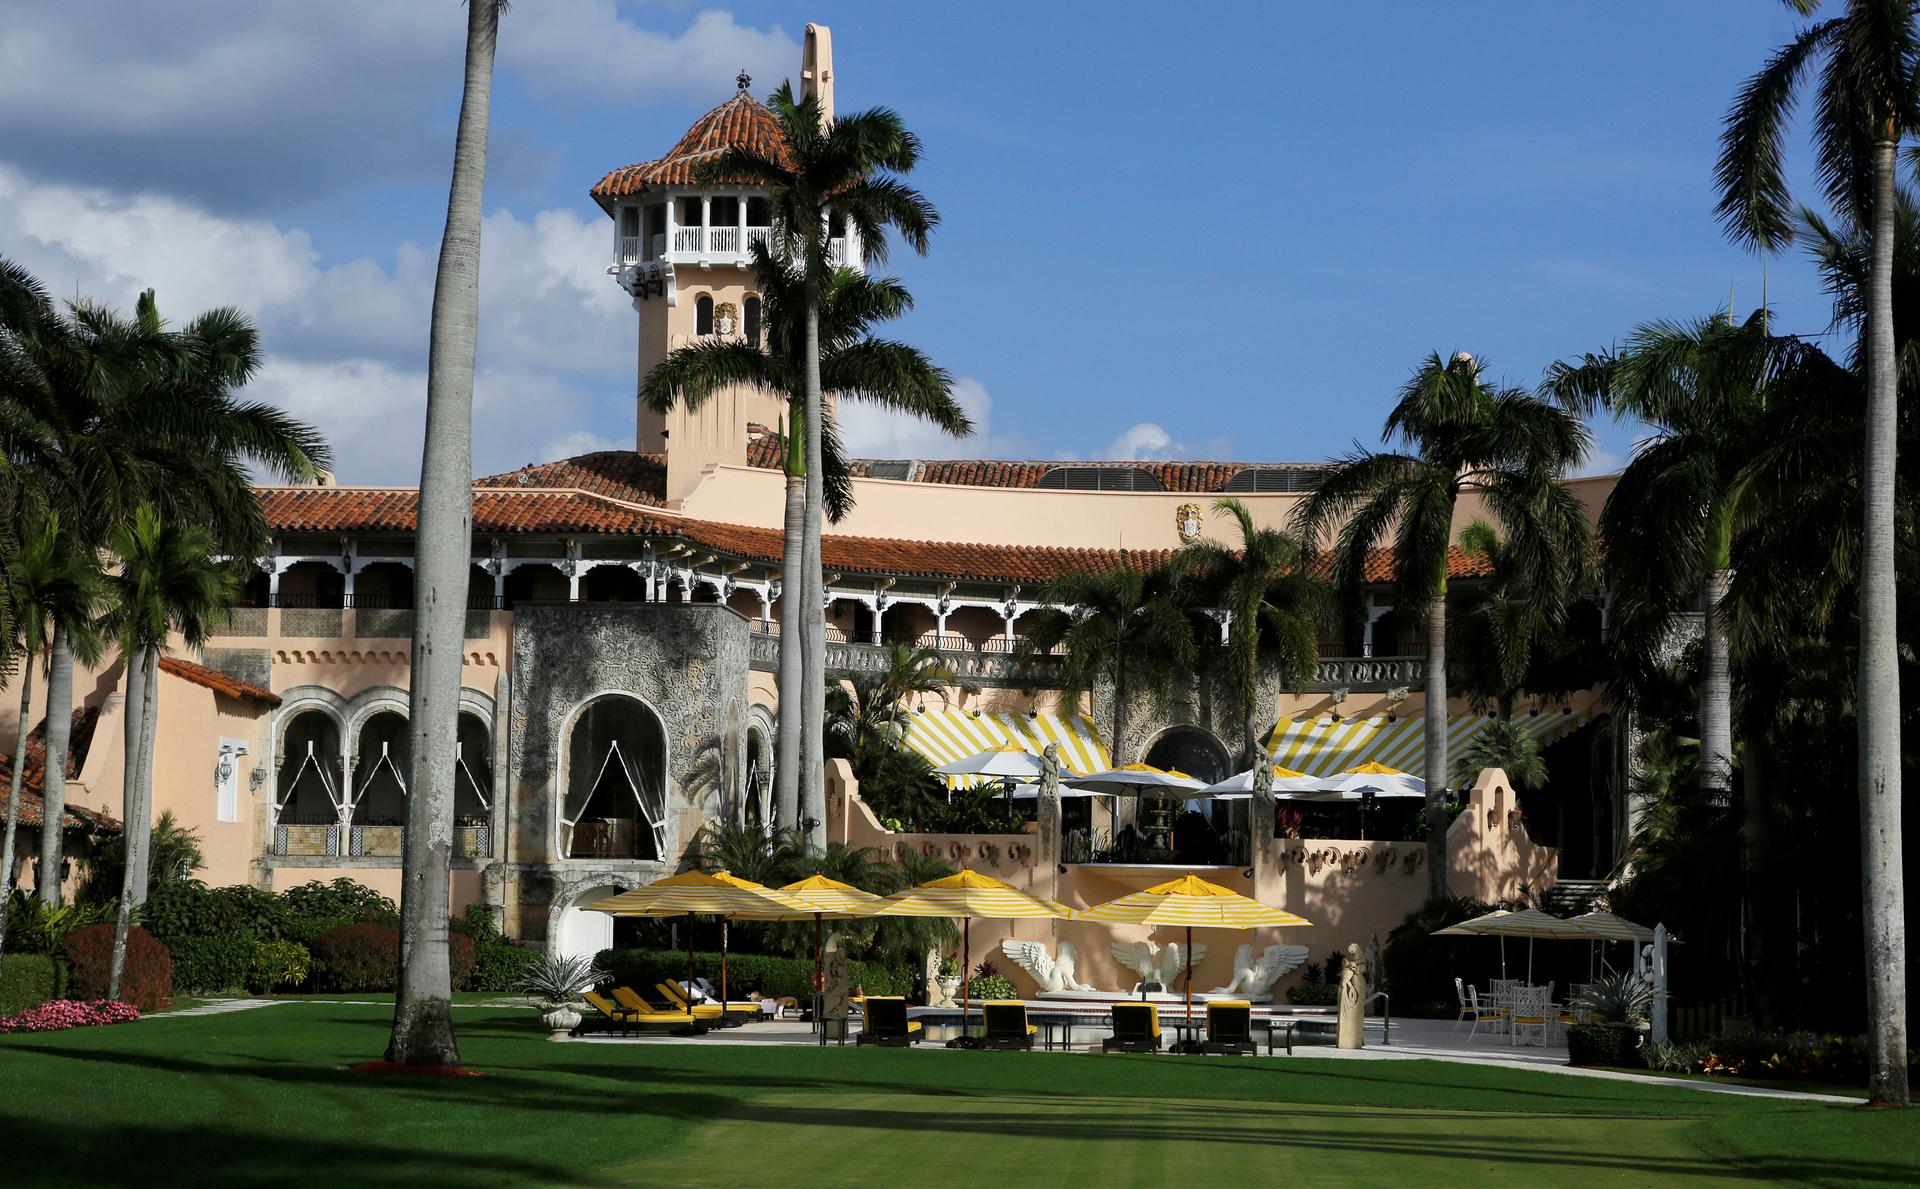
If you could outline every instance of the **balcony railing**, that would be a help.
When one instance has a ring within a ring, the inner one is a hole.
[[[630,264],[638,262],[641,258],[641,238],[637,236],[623,236],[620,240],[620,262],[624,264]]]
[[[617,264],[624,266],[647,260],[669,259],[675,262],[704,261],[719,261],[743,264],[748,262],[752,244],[769,242],[772,232],[770,227],[717,226],[713,227],[683,226],[674,228],[670,235],[663,233],[653,235],[647,245],[649,250],[643,255],[640,237],[622,237],[619,243]],[[843,267],[851,262],[847,237],[834,237],[828,241],[827,251],[830,267]]]

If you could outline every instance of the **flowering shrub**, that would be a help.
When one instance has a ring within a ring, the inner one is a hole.
[[[263,993],[294,987],[306,982],[310,967],[309,949],[297,942],[272,940],[252,942],[246,982],[250,990]]]
[[[1833,1083],[1858,1083],[1866,1078],[1867,1052],[1864,1038],[1801,1032],[1766,1033],[1751,1031],[1713,1037],[1693,1044],[1660,1046],[1650,1056],[1649,1065],[1662,1071],[1767,1079],[1808,1080]],[[1920,1065],[1920,1052],[1909,1052],[1909,1066]]]
[[[977,975],[970,980],[969,990],[972,1000],[1012,1000],[1020,998],[1017,989],[1010,979],[997,973],[992,973],[982,976]]]
[[[39,1006],[0,1020],[0,1034],[22,1032],[49,1032],[78,1027],[104,1025],[127,1022],[140,1018],[140,1010],[129,1003],[101,999],[88,1001],[62,999],[50,1001]]]
[[[129,930],[120,998],[146,1012],[157,1011],[172,993],[172,966],[169,951],[145,929],[135,925]],[[84,999],[106,998],[113,949],[114,925],[103,923],[77,930],[67,940],[65,950],[69,968],[68,991]]]

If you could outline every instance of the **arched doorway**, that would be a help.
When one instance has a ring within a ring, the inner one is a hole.
[[[569,906],[560,911],[552,927],[549,949],[555,956],[592,958],[603,950],[612,948],[614,940],[614,917],[607,913],[593,911],[583,907],[627,889],[612,885],[602,885],[584,890],[575,897]]]
[[[1209,784],[1223,780],[1232,773],[1230,757],[1227,750],[1211,732],[1195,726],[1177,726],[1162,734],[1147,752],[1144,762],[1157,768],[1177,770]]]
[[[316,707],[297,711],[288,722],[283,735],[279,781],[276,790],[276,822],[281,825],[326,825],[337,822],[343,803],[340,732],[332,715]]]
[[[458,826],[486,826],[492,796],[493,776],[490,738],[487,725],[479,716],[464,712],[458,718],[455,784],[455,819]]]
[[[560,809],[561,851],[571,858],[585,857],[659,860],[666,850],[666,741],[664,726],[657,713],[636,697],[611,692],[589,700],[576,712],[563,747],[566,765],[565,792]]]
[[[355,753],[352,802],[353,820],[355,825],[400,826],[405,822],[406,781],[409,771],[410,743],[408,722],[403,714],[395,710],[382,710],[370,715],[360,726]]]

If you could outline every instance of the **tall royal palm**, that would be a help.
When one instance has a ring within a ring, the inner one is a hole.
[[[151,761],[158,707],[158,659],[176,635],[188,649],[199,649],[230,604],[234,588],[233,574],[215,560],[213,535],[198,527],[165,520],[151,504],[136,508],[131,523],[117,530],[110,547],[119,567],[110,579],[107,618],[130,674],[140,671],[139,704],[130,700],[124,712],[130,727],[123,780],[124,875],[116,926],[108,997],[118,996],[132,914],[146,898],[151,814]]]
[[[65,626],[69,638],[89,662],[99,657],[91,624],[101,596],[101,582],[95,556],[90,549],[76,549],[71,538],[62,533],[57,513],[41,515],[28,525],[21,546],[7,568],[4,597],[9,621],[18,632],[18,640],[9,641],[18,657],[19,714],[5,814],[4,843],[0,845],[0,873],[14,871],[19,792],[24,775],[34,667],[50,640],[54,624]],[[0,897],[0,954],[4,953],[8,902]],[[57,877],[57,869],[41,868],[40,878]]]
[[[1356,601],[1375,551],[1392,543],[1397,609],[1425,620],[1424,765],[1429,831],[1427,846],[1430,892],[1442,896],[1446,888],[1445,793],[1449,777],[1446,660],[1447,591],[1456,505],[1466,492],[1475,495],[1504,535],[1518,577],[1546,593],[1571,583],[1564,560],[1583,550],[1588,527],[1581,504],[1559,480],[1586,450],[1590,437],[1582,423],[1562,409],[1519,388],[1496,386],[1483,380],[1480,364],[1464,353],[1447,362],[1432,354],[1408,380],[1386,422],[1385,439],[1400,451],[1356,451],[1342,460],[1296,511],[1296,531],[1309,549],[1331,544],[1335,586]]]
[[[1113,763],[1125,764],[1130,701],[1139,693],[1164,698],[1178,677],[1192,674],[1198,662],[1194,620],[1183,585],[1168,566],[1145,570],[1122,564],[1100,572],[1071,571],[1054,578],[1043,594],[1044,607],[1028,615],[1018,654],[1023,666],[1060,653],[1059,688],[1066,699],[1096,696],[1103,683],[1111,690],[1108,743]]]
[[[1545,387],[1582,415],[1602,405],[1620,419],[1644,423],[1654,432],[1638,445],[1600,513],[1600,536],[1606,543],[1606,585],[1610,594],[1609,639],[1626,695],[1660,664],[1674,617],[1698,606],[1705,616],[1698,700],[1702,793],[1720,805],[1730,796],[1734,758],[1731,663],[1723,602],[1729,585],[1742,470],[1754,454],[1776,352],[1764,309],[1737,325],[1728,317],[1683,322],[1657,321],[1638,326],[1617,351],[1550,369]]]
[[[220,553],[240,560],[257,556],[268,532],[250,485],[251,468],[286,481],[304,481],[331,464],[331,453],[321,434],[271,405],[234,395],[259,368],[258,334],[246,316],[225,307],[205,312],[175,331],[162,323],[151,290],[141,295],[131,318],[86,301],[59,310],[39,283],[23,270],[0,259],[0,356],[6,360],[5,420],[18,468],[10,474],[38,503],[60,510],[64,531],[75,540],[103,550],[139,504],[150,503],[168,520],[201,525],[213,533]],[[65,768],[72,706],[72,645],[65,625],[55,621],[50,644],[46,746],[45,813],[41,837],[39,895],[49,904],[58,903],[60,882],[43,874],[61,866]]]
[[[1240,536],[1237,548],[1201,537],[1176,553],[1174,567],[1204,585],[1204,600],[1229,614],[1225,658],[1228,678],[1242,714],[1247,766],[1258,765],[1264,721],[1260,712],[1260,665],[1263,654],[1275,664],[1282,687],[1299,688],[1312,675],[1318,655],[1318,634],[1332,611],[1323,580],[1304,564],[1304,551],[1296,539],[1280,529],[1258,526],[1242,501],[1224,497],[1213,504],[1214,513],[1231,518]]]
[[[416,535],[416,604],[409,705],[410,771],[403,839],[400,968],[387,1060],[410,1065],[448,1068],[460,1063],[452,1022],[448,940],[458,704],[472,539],[472,415],[483,197],[495,46],[504,0],[469,0],[464,78],[447,215],[440,249],[430,323],[426,416]]]
[[[802,438],[806,454],[804,538],[800,588],[782,587],[787,609],[798,608],[797,616],[783,611],[783,624],[799,627],[805,647],[801,689],[802,722],[797,756],[776,757],[776,768],[799,764],[800,816],[810,825],[806,841],[816,849],[824,846],[825,603],[820,541],[825,507],[820,308],[824,288],[835,269],[832,231],[840,226],[868,260],[885,261],[890,228],[916,253],[924,254],[938,214],[924,197],[901,180],[919,162],[920,144],[894,111],[877,108],[828,119],[816,94],[797,100],[787,83],[767,103],[782,127],[782,145],[776,151],[732,146],[701,169],[700,181],[722,179],[766,188],[776,255],[798,268],[803,285],[800,351],[803,415],[790,431]]]
[[[817,334],[820,386],[829,393],[927,419],[957,437],[971,432],[970,421],[951,396],[951,377],[914,347],[872,337],[872,326],[910,310],[912,297],[897,281],[839,268],[818,289]],[[709,395],[729,385],[748,385],[786,398],[791,426],[801,423],[805,406],[807,282],[802,269],[776,259],[763,244],[751,248],[769,345],[764,351],[739,339],[709,338],[675,349],[643,379],[640,396],[650,407],[663,412],[678,402],[695,408]],[[787,441],[787,496],[784,522],[783,589],[802,590],[807,518],[805,499],[806,460],[801,436],[789,430]],[[777,821],[782,828],[798,827],[801,714],[780,715],[777,757]],[[827,517],[836,521],[851,507],[851,484],[837,450],[830,418],[822,425],[823,490]],[[783,707],[803,706],[804,641],[798,629],[782,633],[778,693]],[[783,603],[783,622],[795,603]]]
[[[1920,130],[1920,27],[1910,0],[1846,0],[1837,14],[1806,27],[1746,82],[1726,118],[1716,176],[1723,224],[1735,240],[1771,251],[1791,242],[1797,225],[1784,172],[1785,140],[1802,82],[1819,62],[1812,130],[1820,179],[1829,202],[1853,224],[1869,231],[1871,262],[1863,305],[1867,399],[1860,590],[1859,724],[1864,926],[1868,973],[1869,1087],[1872,1102],[1905,1105],[1909,1100],[1905,1011],[1906,955],[1902,860],[1900,709],[1895,508],[1898,402],[1893,295],[1897,172],[1902,141]],[[1803,16],[1820,10],[1820,0],[1787,0]]]

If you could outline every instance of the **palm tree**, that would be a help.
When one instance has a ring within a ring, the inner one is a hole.
[[[1822,60],[1812,127],[1819,173],[1830,204],[1870,236],[1871,263],[1863,302],[1867,404],[1864,442],[1859,721],[1864,923],[1868,956],[1869,1091],[1874,1104],[1909,1103],[1905,1009],[1906,994],[1902,840],[1899,658],[1895,545],[1896,466],[1899,413],[1893,285],[1898,155],[1903,140],[1920,129],[1920,30],[1908,0],[1848,0],[1842,13],[1804,28],[1745,83],[1726,118],[1716,175],[1722,224],[1736,241],[1772,251],[1791,241],[1795,231],[1790,193],[1783,170],[1785,138],[1802,82],[1817,60]],[[1787,0],[1803,16],[1817,11],[1820,0]]]
[[[24,546],[8,568],[5,596],[10,624],[17,625],[21,635],[17,645],[20,682],[19,720],[5,816],[4,843],[0,847],[0,872],[10,878],[14,868],[19,793],[25,768],[33,670],[56,622],[67,628],[69,639],[81,644],[89,662],[99,654],[91,628],[93,615],[102,593],[101,580],[92,553],[76,549],[71,539],[62,534],[57,513],[46,513],[28,526]],[[0,954],[4,953],[8,904],[0,899]],[[42,867],[39,878],[57,877],[59,869]]]
[[[880,107],[828,120],[816,94],[797,101],[786,83],[768,101],[784,135],[780,149],[729,148],[701,169],[695,180],[707,182],[723,179],[767,188],[775,255],[797,266],[802,280],[802,315],[799,353],[803,425],[796,428],[806,447],[805,507],[801,585],[782,592],[799,598],[798,622],[806,649],[800,687],[803,714],[798,753],[775,759],[783,769],[790,759],[800,765],[800,817],[812,823],[807,842],[817,849],[825,845],[824,751],[825,667],[824,590],[820,543],[824,510],[824,438],[821,311],[824,287],[833,270],[830,233],[838,224],[869,259],[883,263],[887,254],[887,230],[891,227],[913,251],[923,255],[939,215],[927,200],[900,179],[917,165],[921,146],[896,113]]]
[[[971,422],[951,396],[951,377],[914,347],[872,337],[871,328],[912,308],[912,296],[893,278],[873,279],[849,269],[838,269],[820,286],[817,313],[820,382],[827,392],[926,418],[957,437],[971,433]],[[746,385],[783,396],[792,410],[805,411],[807,279],[799,269],[778,260],[758,241],[751,246],[769,347],[764,351],[735,339],[709,338],[674,350],[643,379],[639,395],[661,413],[682,402],[691,409],[728,385]],[[782,590],[802,590],[806,527],[804,438],[789,427],[786,437],[786,501]],[[781,714],[778,728],[777,821],[786,828],[798,825],[802,714]],[[836,522],[852,507],[852,487],[828,418],[823,424],[823,487],[826,515]],[[803,707],[804,638],[798,630],[782,634],[778,691],[782,707]]]
[[[1213,512],[1233,519],[1241,539],[1237,550],[1208,539],[1197,539],[1181,549],[1172,563],[1179,572],[1205,584],[1206,599],[1228,615],[1228,640],[1224,656],[1232,688],[1242,712],[1248,767],[1260,763],[1262,727],[1259,672],[1262,650],[1275,661],[1282,686],[1298,689],[1312,674],[1318,658],[1319,629],[1327,622],[1331,609],[1324,582],[1304,564],[1304,551],[1297,540],[1279,529],[1258,527],[1243,502],[1224,497],[1213,504]]]
[[[844,680],[832,679],[827,692],[829,747],[852,760],[857,772],[863,773],[877,758],[900,749],[914,699],[934,695],[946,696],[951,689],[977,693],[977,687],[959,678],[938,648],[919,647],[895,641],[887,644],[887,666],[882,670],[852,674]]]
[[[1604,405],[1616,418],[1651,425],[1654,434],[1639,444],[1601,512],[1599,530],[1606,545],[1606,583],[1610,594],[1609,633],[1627,694],[1663,660],[1675,616],[1697,607],[1705,614],[1699,695],[1702,793],[1725,803],[1732,787],[1733,759],[1731,659],[1722,603],[1731,577],[1733,543],[1740,513],[1742,470],[1760,444],[1755,431],[1765,410],[1778,352],[1762,309],[1737,325],[1728,317],[1643,324],[1614,352],[1551,368],[1544,386],[1580,414]]]
[[[1463,352],[1447,362],[1432,354],[1407,382],[1385,425],[1385,438],[1402,444],[1401,452],[1351,452],[1296,511],[1296,533],[1310,549],[1332,540],[1334,585],[1356,600],[1376,548],[1392,539],[1397,608],[1426,619],[1425,762],[1430,892],[1444,895],[1447,870],[1444,803],[1448,779],[1446,645],[1448,573],[1456,505],[1463,491],[1476,494],[1507,539],[1517,580],[1556,600],[1574,581],[1565,559],[1581,555],[1588,529],[1582,505],[1559,480],[1585,452],[1590,436],[1582,424],[1563,410],[1519,388],[1495,386],[1482,381],[1480,364]]]
[[[1590,557],[1583,554],[1565,562],[1578,575],[1564,591],[1539,591],[1523,585],[1505,540],[1493,526],[1476,518],[1461,529],[1456,539],[1460,551],[1487,571],[1486,577],[1448,597],[1453,615],[1448,636],[1462,646],[1451,650],[1463,655],[1460,670],[1464,692],[1476,709],[1492,708],[1499,719],[1511,718],[1516,697],[1524,687],[1537,695],[1587,688],[1598,680],[1596,659],[1588,655],[1596,643],[1570,634],[1570,597],[1582,597],[1592,581]]]
[[[1092,698],[1103,681],[1111,687],[1110,755],[1115,764],[1126,763],[1128,704],[1137,691],[1161,700],[1169,693],[1176,678],[1194,672],[1199,658],[1190,608],[1178,577],[1166,565],[1146,571],[1121,564],[1099,573],[1070,571],[1055,578],[1044,591],[1042,608],[1030,614],[1016,655],[1024,666],[1062,651],[1059,687],[1064,699]]]
[[[1471,784],[1483,769],[1496,768],[1503,770],[1516,788],[1529,791],[1544,788],[1548,779],[1548,769],[1536,736],[1510,718],[1501,718],[1490,722],[1476,734],[1463,750],[1455,780],[1461,785]]]
[[[411,762],[402,863],[400,972],[387,1060],[410,1065],[452,1068],[460,1064],[451,1016],[451,974],[447,939],[455,786],[456,738],[472,535],[471,431],[483,195],[495,46],[503,0],[469,0],[464,85],[457,130],[447,217],[439,255],[430,327],[427,406],[416,537],[416,608],[409,705]]]
[[[107,619],[117,637],[131,677],[139,671],[138,704],[131,692],[125,712],[128,742],[123,780],[123,826],[127,847],[108,996],[117,999],[125,955],[126,936],[134,909],[146,900],[149,853],[151,757],[157,713],[157,660],[176,634],[189,649],[198,649],[231,601],[234,587],[232,572],[213,561],[213,536],[201,528],[165,522],[150,504],[136,509],[132,524],[117,531],[111,548],[120,568],[109,581],[112,597]]]
[[[66,533],[93,549],[106,549],[115,527],[129,523],[135,506],[148,502],[168,521],[200,524],[213,532],[221,553],[238,560],[255,557],[268,533],[250,483],[254,467],[284,481],[304,481],[331,464],[331,453],[321,434],[267,403],[239,400],[232,394],[258,370],[258,334],[245,316],[225,307],[206,312],[176,331],[165,328],[150,290],[140,296],[132,319],[90,302],[74,302],[62,313],[41,285],[26,271],[0,259],[0,368],[4,368],[5,401],[0,401],[0,429],[10,440],[8,457],[21,460],[13,476],[34,501],[60,510]],[[64,781],[72,707],[72,653],[66,625],[54,622],[47,699],[45,814],[42,830],[40,895],[48,904],[58,904],[60,881],[44,877],[61,866]]]

